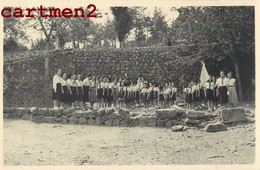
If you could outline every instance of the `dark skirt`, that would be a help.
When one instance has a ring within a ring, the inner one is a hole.
[[[52,100],[62,100],[62,88],[61,83],[57,83],[56,87],[56,91],[55,93],[53,88],[52,96]]]
[[[140,93],[141,92],[137,91],[135,93],[135,100],[139,102],[140,100]]]
[[[68,103],[69,103],[70,99],[69,101],[69,90],[67,86],[62,86],[63,90],[61,101],[61,102]]]
[[[213,101],[213,90],[211,89],[206,89],[206,98],[204,98],[208,101]]]
[[[228,102],[227,87],[225,86],[220,86],[219,89],[219,100],[220,104],[224,104],[228,103]]]
[[[72,86],[71,89],[72,94],[71,95],[71,102],[75,102],[77,98],[77,88]]]
[[[176,102],[176,93],[175,92],[170,94],[171,96],[170,100],[174,102],[175,100]]]
[[[144,102],[148,101],[150,100],[146,97],[148,97],[148,93],[143,93],[142,96],[142,98]]]
[[[164,101],[165,99],[164,100],[164,96],[165,95],[161,94],[159,96],[159,101]]]
[[[85,102],[89,102],[89,86],[83,86],[83,93],[84,91],[83,98],[84,103]]]
[[[101,100],[103,97],[103,90],[104,89],[101,88],[97,89],[97,96],[98,100]]]
[[[117,88],[114,88],[113,90],[112,97],[115,102],[118,98],[118,92]]]
[[[82,102],[83,100],[83,87],[77,87],[78,92],[76,100]]]
[[[196,89],[192,94],[192,101],[198,101],[198,94],[197,96],[198,91]]]
[[[103,97],[103,98],[105,102],[108,98],[108,89],[106,87],[104,90]]]
[[[153,91],[150,92],[150,97],[149,98],[150,100],[154,100],[155,98],[155,92]]]
[[[92,102],[96,102],[97,98],[96,94],[96,90],[95,87],[90,87],[89,92],[89,101]]]
[[[213,93],[213,102],[217,102],[218,100],[217,94],[217,90],[218,89],[214,88]]]
[[[124,100],[124,91],[119,91],[118,94],[118,98],[120,101]]]
[[[192,103],[192,96],[193,94],[192,93],[188,93],[187,95],[186,93],[185,100],[187,103]]]
[[[199,98],[200,100],[204,100],[205,98],[205,94],[203,89],[200,89],[200,94]]]
[[[107,89],[107,101],[109,102],[113,101],[113,98],[112,89]]]

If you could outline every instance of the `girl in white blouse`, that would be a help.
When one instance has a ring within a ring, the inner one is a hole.
[[[82,110],[84,109],[83,104],[83,93],[84,95],[83,90],[83,81],[81,80],[82,78],[81,74],[79,74],[78,73],[76,82],[77,88],[77,94],[76,101],[78,108],[82,109]]]
[[[112,105],[113,100],[113,96],[114,82],[110,82],[112,81],[108,79],[108,92],[107,99],[108,107],[111,107]]]
[[[211,75],[208,81],[204,83],[205,92],[204,95],[205,93],[205,98],[208,103],[208,112],[212,112],[213,110],[213,105],[214,93],[214,89],[215,85],[213,81],[212,82],[212,78]]]
[[[62,80],[61,76],[62,72],[61,69],[58,69],[56,73],[53,78],[53,89],[52,98],[54,102],[54,107],[55,109],[60,107],[60,101],[62,98],[62,93],[61,78]]]
[[[59,107],[63,108],[66,107],[66,106],[69,102],[69,91],[67,81],[67,75],[68,74],[64,73],[63,72],[61,81],[62,91],[62,92],[61,106]]]
[[[76,76],[76,74],[72,74],[71,78],[67,80],[67,84],[68,84],[71,95],[69,96],[71,96],[70,99],[72,106],[73,109],[75,109],[75,103],[77,96],[78,92],[77,91]]]
[[[97,93],[95,76],[93,76],[89,78],[89,95],[90,107],[91,105],[90,109],[93,109],[94,103],[96,102],[97,98]]]
[[[176,95],[178,94],[176,94],[177,92],[177,88],[174,87],[174,83],[172,82],[170,86],[171,91],[170,92],[170,104],[173,105],[176,100]]]
[[[227,79],[228,83],[227,81],[228,89],[228,100],[229,104],[231,104],[235,106],[238,104],[238,98],[236,90],[236,79],[232,78],[232,72],[231,72],[227,74],[228,80]]]

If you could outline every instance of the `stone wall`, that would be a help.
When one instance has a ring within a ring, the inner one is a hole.
[[[170,128],[174,126],[181,126],[203,128],[208,124],[217,123],[230,124],[238,122],[247,122],[252,123],[252,115],[249,119],[244,109],[240,108],[228,109],[220,109],[214,114],[209,114],[205,112],[198,111],[186,110],[180,108],[172,109],[160,109],[150,113],[131,112],[125,109],[120,109],[117,111],[111,108],[85,111],[56,109],[39,108],[35,107],[29,108],[14,108],[6,107],[3,114],[4,118],[23,119],[33,121],[39,123],[51,123],[74,124],[80,124],[114,126],[122,126],[127,127],[138,126],[159,127],[163,127]]]

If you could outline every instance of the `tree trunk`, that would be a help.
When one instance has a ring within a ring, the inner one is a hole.
[[[242,84],[240,75],[240,71],[239,67],[238,62],[237,60],[233,58],[234,65],[236,74],[237,83],[238,89],[238,93],[239,101],[243,101],[244,98]]]
[[[50,91],[49,86],[49,82],[50,84],[49,79],[49,43],[51,42],[47,42],[47,46],[46,51],[47,49],[47,55],[45,57],[45,74],[44,89],[44,105],[48,107],[48,105],[47,104],[50,99],[49,98],[48,93],[49,95],[49,89]]]

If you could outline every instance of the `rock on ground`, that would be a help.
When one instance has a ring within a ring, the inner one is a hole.
[[[227,130],[227,128],[224,124],[220,123],[213,123],[209,124],[203,129],[207,132],[214,132],[223,131]]]

